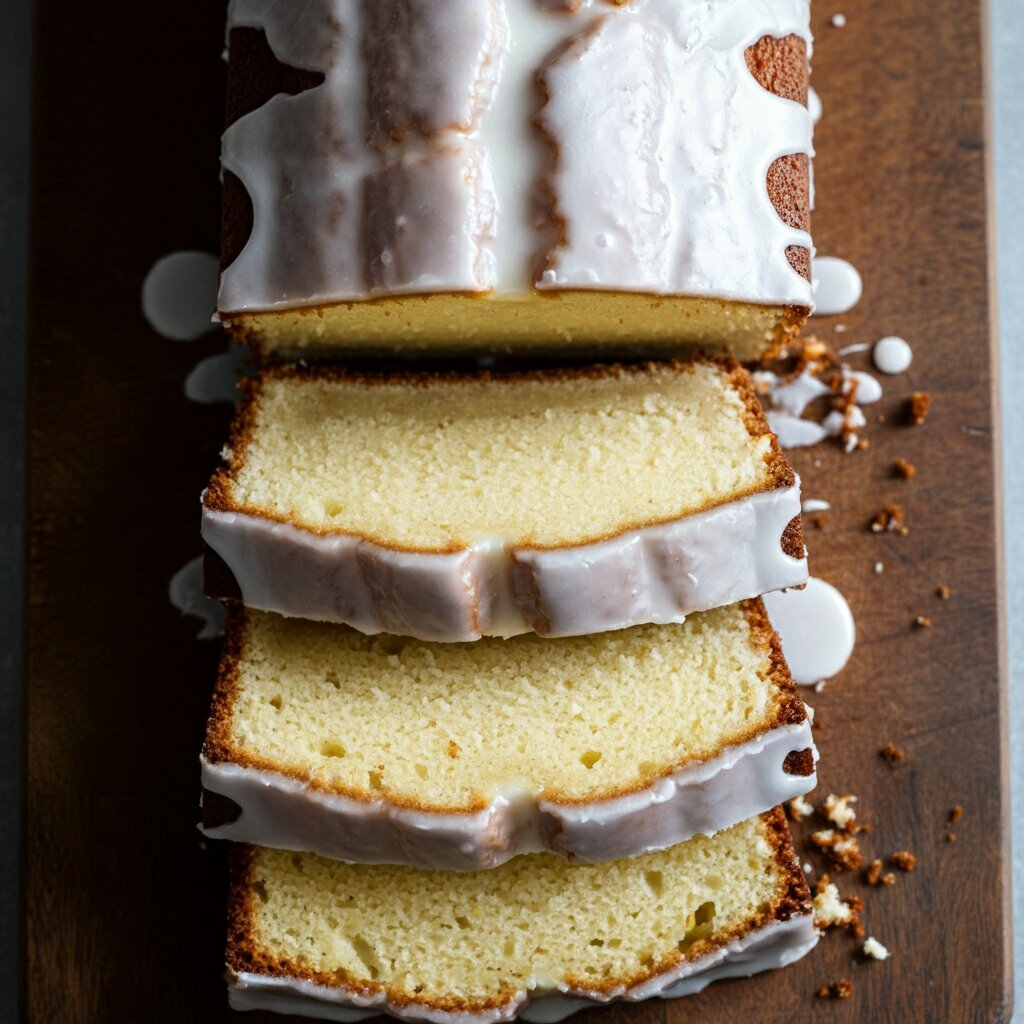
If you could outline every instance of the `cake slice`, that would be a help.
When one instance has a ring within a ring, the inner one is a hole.
[[[535,0],[309,0],[231,0],[228,19],[228,124],[222,146],[224,184],[220,318],[235,336],[274,356],[455,354],[479,351],[678,354],[686,345],[728,346],[744,358],[799,330],[810,310],[810,116],[808,110],[809,0],[748,0],[684,5]]]
[[[365,633],[387,632],[446,642],[533,631],[548,636],[578,635],[646,623],[680,622],[688,614],[806,582],[798,481],[768,427],[747,373],[730,360],[699,360],[526,373],[362,376],[328,368],[278,367],[247,383],[225,461],[204,495],[202,530],[209,553],[207,581],[212,597],[240,597],[249,608],[348,624]]]
[[[233,865],[227,957],[230,1003],[237,1009],[267,1009],[337,1020],[354,1020],[380,1013],[441,1024],[488,1024],[517,1016],[530,1021],[554,1022],[587,1005],[655,997],[673,998],[697,992],[714,980],[785,966],[807,953],[817,942],[808,888],[794,854],[783,814],[777,809],[708,838],[699,837],[665,851],[623,861],[575,866],[548,854],[518,858],[493,871],[463,874],[394,867],[355,865],[255,847],[238,847]]]
[[[462,870],[492,868],[519,854],[549,849],[581,862],[609,860],[665,848],[699,833],[712,834],[814,788],[815,753],[810,724],[760,600],[692,616],[682,625],[636,627],[621,632],[555,640],[532,636],[455,645],[362,635],[350,629],[239,610],[231,617],[202,759],[204,831],[206,835],[352,861]]]

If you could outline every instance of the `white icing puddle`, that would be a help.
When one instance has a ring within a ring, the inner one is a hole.
[[[842,314],[851,310],[861,298],[863,286],[860,274],[852,264],[839,258],[823,256],[813,258],[813,273],[815,308],[814,316],[826,316]]]
[[[184,386],[185,395],[191,400],[201,404],[228,403],[237,404],[240,397],[238,386],[239,379],[249,374],[252,368],[247,347],[241,345],[231,344],[226,352],[201,360],[186,378]]]
[[[217,258],[209,253],[193,251],[180,251],[163,257],[155,263],[146,276],[142,290],[142,307],[144,315],[152,327],[165,338],[176,341],[193,341],[216,328],[211,319],[217,307],[218,274],[219,266]]]
[[[172,576],[168,590],[169,602],[184,615],[200,619],[204,621],[196,637],[201,640],[213,639],[222,635],[225,617],[225,609],[220,603],[205,596],[203,589],[203,558],[200,556],[190,561]]]
[[[887,374],[899,374],[905,372],[911,365],[913,354],[911,347],[903,338],[891,336],[882,339],[876,343],[873,349],[872,356],[875,367],[880,371]]]
[[[878,402],[884,393],[879,381],[869,374],[842,366],[843,394],[849,394],[856,385],[856,401],[845,415],[838,411],[831,411],[819,422],[801,418],[812,402],[833,392],[816,374],[819,364],[810,364],[798,377],[784,380],[771,371],[758,371],[753,374],[755,385],[766,407],[767,420],[782,447],[787,449],[812,446],[830,437],[845,437],[846,451],[852,451],[858,443],[858,433],[867,423],[860,406]]]
[[[828,511],[831,509],[830,503],[820,499],[805,499],[802,503],[802,512],[806,514]]]
[[[833,585],[812,576],[804,590],[791,590],[766,594],[763,599],[773,625],[780,636],[785,657],[795,682],[801,685],[814,685],[838,674],[848,662],[855,646],[855,625],[853,615],[843,595]]]

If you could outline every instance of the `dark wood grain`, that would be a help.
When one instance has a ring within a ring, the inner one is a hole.
[[[221,978],[225,870],[220,846],[204,849],[195,830],[198,752],[217,654],[165,602],[170,574],[199,550],[197,498],[225,433],[226,412],[187,403],[180,383],[197,358],[220,348],[218,337],[189,347],[159,340],[139,315],[139,288],[151,262],[175,248],[217,249],[217,136],[222,117],[221,4],[186,0],[156,26],[150,7],[116,0],[103,8],[46,0],[36,5],[37,75],[32,269],[25,909],[28,1017],[35,1023],[229,1021]],[[818,251],[852,258],[865,276],[865,299],[846,322],[845,343],[903,333],[916,347],[911,373],[888,381],[868,450],[848,457],[825,445],[796,455],[806,494],[833,502],[824,531],[808,531],[813,571],[841,586],[855,610],[860,638],[852,665],[819,696],[822,791],[853,791],[875,829],[864,845],[881,855],[906,847],[919,857],[920,869],[881,891],[844,876],[842,888],[865,896],[867,928],[893,950],[890,962],[864,964],[848,937],[828,937],[808,959],[788,971],[718,986],[678,1004],[617,1007],[573,1020],[653,1024],[708,1021],[995,1022],[1009,1016],[1006,803],[998,625],[981,11],[969,0],[849,0],[843,30],[825,25],[832,9],[818,3],[815,83],[826,107],[817,143]],[[893,499],[907,510],[909,536],[872,535],[866,521]],[[901,425],[901,403],[913,388],[931,391],[934,409],[923,428]],[[814,990],[840,976],[854,980],[854,996],[843,1002],[815,1000]],[[905,747],[909,761],[893,770],[876,755],[888,740]],[[946,842],[945,812],[956,803],[966,808],[955,843]],[[893,478],[889,466],[902,455],[919,468],[912,482]],[[910,628],[918,613],[933,618],[931,631]],[[953,588],[950,602],[933,597],[940,583]]]

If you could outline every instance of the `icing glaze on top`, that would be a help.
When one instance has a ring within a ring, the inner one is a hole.
[[[227,27],[263,28],[278,60],[325,75],[324,83],[296,96],[279,95],[231,125],[223,139],[223,166],[240,178],[253,200],[255,229],[246,247],[223,275],[220,308],[229,311],[281,308],[413,292],[491,292],[499,298],[542,289],[587,288],[701,296],[778,305],[811,306],[811,287],[787,262],[787,246],[810,246],[809,236],[786,226],[768,199],[767,169],[780,155],[811,151],[811,117],[804,107],[763,90],[746,68],[744,50],[763,36],[809,35],[807,0],[720,0],[713,4],[656,0],[547,7],[532,0],[375,1],[368,9],[361,0],[232,0]],[[381,280],[368,269],[397,260],[406,249],[417,272]],[[555,240],[550,214],[539,206],[547,178],[565,231]],[[386,202],[365,200],[366,184],[386,172],[393,182]],[[410,158],[432,171],[419,183],[408,174]],[[539,74],[547,84],[547,103],[536,87]],[[539,117],[549,141],[546,145],[532,122]]]

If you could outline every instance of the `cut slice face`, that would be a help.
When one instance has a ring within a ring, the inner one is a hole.
[[[815,754],[808,712],[798,695],[761,602],[757,600],[689,617],[684,625],[634,627],[620,632],[554,640],[531,636],[453,645],[384,636],[372,639],[347,628],[248,612],[232,616],[203,756],[204,830],[213,837],[316,853],[343,860],[465,870],[493,867],[523,853],[549,849],[579,861],[604,861],[661,849],[700,833],[711,834],[810,790],[815,786]]]
[[[204,498],[204,539],[215,556],[210,577],[215,596],[240,596],[249,607],[302,617],[347,623],[365,633],[388,632],[450,642],[533,630],[549,636],[574,635],[651,622],[680,622],[685,615],[806,582],[797,480],[768,426],[747,374],[731,360],[700,360],[501,375],[359,376],[328,369],[277,368],[250,384],[235,424],[226,466],[216,474]]]
[[[717,978],[747,975],[788,964],[805,954],[817,941],[808,889],[795,857],[782,811],[776,810],[708,838],[699,837],[660,853],[597,865],[573,866],[549,854],[519,858],[494,871],[464,874],[343,863],[254,847],[239,847],[234,865],[227,955],[231,1004],[238,1009],[268,1009],[348,1020],[384,1012],[407,1019],[482,1024],[518,1017],[552,1022],[592,1002],[681,996],[698,991]]]

